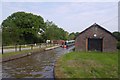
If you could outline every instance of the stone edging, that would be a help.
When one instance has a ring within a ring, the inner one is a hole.
[[[45,51],[54,49],[59,47],[61,46],[52,46],[54,47],[46,48],[45,47]]]

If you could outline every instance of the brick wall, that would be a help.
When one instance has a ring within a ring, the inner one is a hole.
[[[112,36],[110,32],[102,28],[97,25],[94,25],[84,31],[78,35],[78,36],[75,40],[75,50],[78,51],[88,51],[88,40],[87,42],[88,38],[98,38],[103,39],[103,45],[102,43],[103,47],[103,52],[112,52],[117,51],[116,44],[117,46],[117,39],[116,41],[115,37]],[[96,35],[96,36],[93,35],[97,34]]]

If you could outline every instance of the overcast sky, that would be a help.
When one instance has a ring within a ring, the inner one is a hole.
[[[96,2],[93,1],[95,0],[92,0],[93,2],[59,2],[8,2],[2,2],[2,17],[1,22],[13,13],[16,12],[21,11],[30,12],[34,14],[42,16],[44,19],[45,22],[47,20],[52,21],[60,27],[69,32],[80,32],[82,31],[91,25],[95,23],[99,24],[100,25],[106,29],[112,32],[114,31],[118,31],[118,2],[115,2],[115,0],[109,0],[110,2],[99,2],[101,0],[99,0]],[[8,0],[4,0],[6,1]]]

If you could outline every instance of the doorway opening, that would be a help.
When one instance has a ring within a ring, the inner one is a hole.
[[[103,39],[97,38],[88,38],[88,51],[101,51],[101,53],[103,49],[102,45],[103,47]]]

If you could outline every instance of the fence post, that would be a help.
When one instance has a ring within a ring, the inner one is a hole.
[[[2,55],[3,53],[3,44],[2,46]]]
[[[15,44],[15,53],[17,50],[17,44]]]
[[[39,48],[41,48],[41,42],[39,45]]]
[[[19,45],[19,51],[21,51],[21,45]]]
[[[31,50],[33,50],[33,45],[31,43]]]

